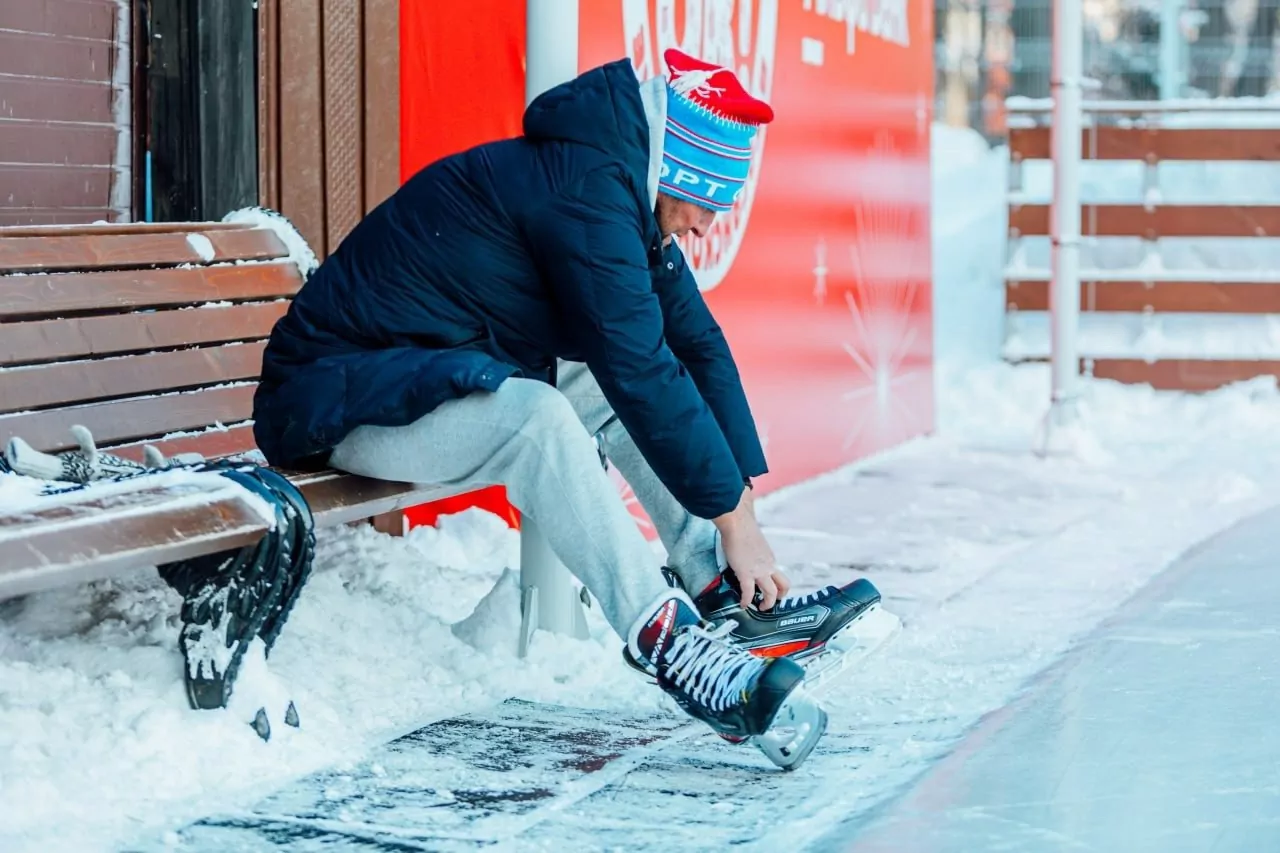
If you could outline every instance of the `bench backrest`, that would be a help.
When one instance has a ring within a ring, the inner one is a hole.
[[[303,281],[284,243],[271,228],[245,224],[211,223],[142,224],[0,228],[0,447],[16,434],[40,450],[54,452],[75,446],[68,428],[79,423],[89,428],[100,447],[115,447],[124,455],[140,458],[142,443],[153,443],[166,453],[195,451],[212,458],[254,449],[249,421],[265,340]]]

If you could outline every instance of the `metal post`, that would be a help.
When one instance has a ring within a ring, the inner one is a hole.
[[[581,638],[588,637],[582,600],[575,590],[571,575],[555,554],[534,520],[521,517],[521,568],[522,622],[518,653],[521,658],[526,655],[534,632],[539,629]],[[579,0],[527,0],[526,83],[526,105],[543,92],[577,76]]]
[[[1182,90],[1180,7],[1181,0],[1162,0],[1159,35],[1159,94],[1161,101],[1180,97]]]
[[[1051,228],[1052,276],[1050,288],[1052,374],[1051,422],[1062,423],[1075,395],[1079,369],[1077,332],[1079,324],[1080,283],[1079,276],[1080,219],[1079,179],[1082,129],[1081,108],[1083,39],[1081,0],[1054,0],[1052,75],[1053,108],[1051,131],[1051,154],[1053,165],[1053,192],[1051,208]]]
[[[543,92],[578,75],[579,0],[527,0],[526,7],[527,30],[526,51],[526,105]]]

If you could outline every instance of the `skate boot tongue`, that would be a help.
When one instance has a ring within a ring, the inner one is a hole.
[[[700,624],[700,616],[690,600],[684,594],[676,594],[660,603],[649,618],[634,631],[629,643],[632,656],[647,667],[656,668],[663,656],[670,648],[676,634],[683,627]]]

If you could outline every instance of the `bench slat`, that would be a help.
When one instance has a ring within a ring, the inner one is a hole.
[[[5,227],[0,236],[9,237],[33,237],[95,235],[109,234],[115,235],[157,234],[241,230],[252,229],[253,225],[246,223],[200,222],[149,222],[115,223],[96,222],[91,223],[59,224]]]
[[[0,413],[16,412],[92,401],[182,390],[249,379],[256,380],[260,372],[265,343],[258,342],[126,356],[101,360],[66,362],[0,371]]]
[[[208,459],[216,459],[248,453],[257,449],[251,424],[240,424],[221,429],[211,429],[202,433],[159,440],[152,440],[112,446],[109,452],[137,461],[143,461],[143,452],[146,445],[154,446],[167,457],[182,453],[197,453]]]
[[[379,481],[335,471],[308,476],[285,472],[300,488],[316,518],[317,526],[335,526],[410,507],[458,494],[461,490],[435,485],[417,485],[387,481]]]
[[[35,513],[0,516],[0,599],[57,585],[101,578],[130,568],[143,567],[251,544],[259,539],[267,529],[262,517],[239,497],[237,489],[220,486],[215,490],[152,488],[101,499],[73,502]]]
[[[256,383],[207,389],[195,392],[125,400],[28,413],[0,416],[0,443],[5,443],[16,434],[37,449],[50,453],[75,447],[68,428],[79,423],[89,427],[97,443],[103,446],[160,436],[173,432],[202,429],[214,423],[231,424],[249,420],[252,414],[252,399]]]
[[[89,581],[125,571],[248,545],[258,540],[267,529],[260,516],[240,499],[236,487],[207,491],[171,487],[147,488],[99,499],[78,500],[73,494],[66,503],[36,512],[0,517],[0,600],[54,586]],[[456,494],[447,489],[371,480],[335,472],[294,477],[312,510],[317,526],[337,525]]]
[[[104,206],[65,208],[18,206],[4,204],[4,199],[0,196],[0,228],[4,228],[6,234],[11,231],[24,230],[31,227],[71,227],[70,223],[76,223],[106,221],[119,213]]]
[[[275,321],[288,310],[288,302],[282,301],[193,309],[0,324],[0,367],[47,362],[64,359],[114,355],[175,347],[268,338]]]
[[[167,268],[126,271],[40,274],[16,276],[0,276],[0,321],[28,317],[51,317],[71,313],[105,313],[115,310],[168,307],[237,300],[261,300],[291,297],[303,284],[297,268],[289,262],[183,268]]]
[[[98,234],[22,237],[0,236],[0,270],[32,271],[126,269],[168,264],[198,264],[245,260],[263,260],[287,257],[287,250],[274,232],[264,229],[213,229],[189,233]],[[214,256],[206,261],[187,238],[198,234],[207,239],[212,246]]]

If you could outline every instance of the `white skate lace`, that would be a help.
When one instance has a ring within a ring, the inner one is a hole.
[[[693,625],[675,636],[663,659],[668,678],[687,693],[693,700],[713,711],[721,711],[737,703],[755,675],[764,664],[759,658],[731,644],[727,639],[736,624],[731,619],[712,630]]]
[[[802,595],[794,596],[779,600],[775,606],[775,611],[785,611],[809,606],[810,604],[819,603],[840,591],[834,586],[828,586],[822,589]]]

